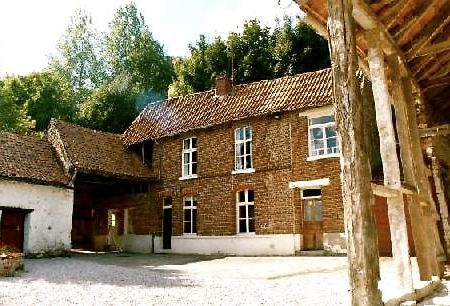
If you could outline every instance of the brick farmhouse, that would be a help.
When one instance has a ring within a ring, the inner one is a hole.
[[[46,173],[63,173],[58,186],[62,193],[68,193],[65,213],[72,216],[71,222],[66,222],[62,246],[69,247],[67,235],[70,230],[72,248],[104,249],[112,247],[137,252],[160,252],[212,254],[265,255],[288,255],[300,250],[324,249],[329,252],[342,253],[346,251],[340,176],[340,148],[334,121],[331,70],[325,70],[235,86],[225,78],[217,79],[215,89],[149,104],[122,135],[94,131],[58,120],[52,120],[47,133],[48,141],[39,140],[40,144],[48,147],[47,154],[52,161],[52,169],[42,170]],[[53,212],[48,218],[58,223],[60,218],[55,215],[62,204],[45,197],[31,210],[11,201],[0,191],[0,210],[5,211],[20,210],[26,221],[46,206]],[[17,144],[5,148],[4,162],[0,167],[19,167],[22,161],[13,157],[38,148],[27,137],[2,133],[0,139],[17,138],[31,147],[27,148]],[[24,179],[3,170],[0,174],[0,190],[9,184],[29,184],[34,174],[24,173]],[[39,186],[47,185],[47,177],[39,177],[31,183]],[[23,234],[25,238],[35,230],[25,222]],[[29,156],[25,160],[32,160],[37,168],[43,167],[40,160]],[[57,240],[49,235],[51,241],[40,249],[52,248]],[[387,220],[386,211],[381,208],[378,219]],[[5,231],[3,225],[0,229],[0,241],[5,240]],[[40,234],[45,236],[49,230],[40,230]]]

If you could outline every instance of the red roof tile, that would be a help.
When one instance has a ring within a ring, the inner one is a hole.
[[[243,85],[235,86],[231,94],[224,96],[215,96],[215,90],[207,91],[169,99],[158,103],[151,104],[144,109],[122,136],[126,146],[151,140],[173,135],[195,129],[204,128],[232,121],[274,113],[303,109],[326,105],[332,103],[333,96],[332,91],[332,76],[330,68],[319,71],[307,73],[270,80],[266,80]]]
[[[107,133],[86,128],[59,120],[53,119],[52,118],[48,134],[50,140],[58,153],[59,157],[66,168],[67,173],[75,169],[77,172],[112,177],[130,179],[151,179],[150,169],[142,162],[140,155],[126,149],[123,144],[120,134]]]
[[[18,180],[41,182],[60,185],[67,185],[69,182],[69,178],[65,176],[62,168],[56,156],[53,152],[50,143],[37,137],[20,135],[12,133],[0,133],[0,176]]]

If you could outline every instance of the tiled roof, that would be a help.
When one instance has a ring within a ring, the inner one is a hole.
[[[81,127],[77,125],[65,122],[60,120],[52,119],[50,124],[49,133],[49,138],[59,155],[64,164],[68,163],[79,173],[91,174],[103,176],[130,179],[151,179],[150,169],[142,162],[140,155],[126,149],[123,144],[120,134],[107,133]]]
[[[231,94],[224,96],[215,96],[215,90],[207,91],[169,99],[158,103],[154,103],[147,106],[124,133],[123,138],[125,145],[130,145],[152,139],[156,139],[195,129],[204,128],[232,121],[274,113],[316,107],[332,103],[332,76],[330,68],[323,70],[270,80],[266,80],[243,85],[235,86]]]
[[[18,180],[22,180],[47,183],[61,185],[65,185],[69,183],[69,178],[65,176],[61,166],[58,162],[57,158],[53,152],[50,143],[37,137],[20,135],[12,133],[0,133],[0,176]]]

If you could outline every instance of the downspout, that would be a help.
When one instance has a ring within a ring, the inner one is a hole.
[[[292,216],[293,224],[292,222],[293,232],[294,253],[295,255],[296,250],[296,213],[294,197],[295,195],[295,189],[291,190],[291,200],[292,212],[293,212]],[[289,133],[290,153],[290,169],[291,173],[290,180],[292,180],[293,174],[293,154],[292,131],[292,121],[291,123],[292,118],[290,118],[289,123]]]

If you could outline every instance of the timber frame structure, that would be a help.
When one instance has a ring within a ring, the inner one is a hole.
[[[376,233],[372,208],[374,194],[387,197],[393,257],[397,273],[398,302],[416,300],[418,293],[414,290],[403,199],[407,199],[417,260],[421,280],[434,281],[442,276],[444,263],[449,252],[450,232],[445,192],[441,161],[448,161],[445,157],[439,158],[433,155],[433,148],[437,147],[434,136],[446,137],[450,115],[450,0],[294,0],[306,14],[305,21],[329,41],[334,81],[335,109],[337,128],[341,139],[342,149],[341,165],[351,293],[353,305],[382,305],[382,296],[377,284],[380,276]],[[364,131],[365,103],[374,103],[380,144],[379,148],[383,167],[384,184],[378,185],[372,183],[369,148]],[[361,94],[358,69],[372,82],[372,101],[367,102],[367,95]],[[427,142],[428,159],[424,157],[423,142]],[[419,127],[425,129],[420,134]]]

